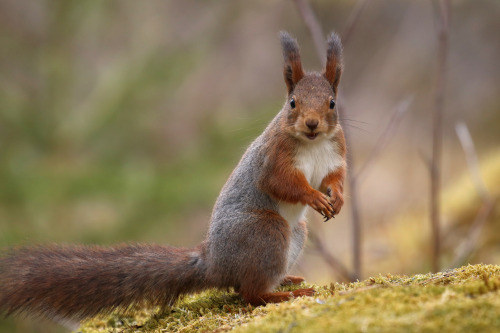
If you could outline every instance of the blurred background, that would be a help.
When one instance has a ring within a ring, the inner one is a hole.
[[[149,242],[191,247],[202,241],[217,194],[248,145],[281,108],[286,96],[278,31],[285,29],[298,37],[305,69],[322,70],[312,39],[293,1],[138,1],[0,0],[0,247],[44,243],[111,244],[121,242]],[[364,170],[356,182],[361,226],[361,278],[380,274],[407,274],[431,271],[431,231],[429,219],[430,181],[428,165],[432,148],[432,113],[434,106],[438,45],[438,18],[432,1],[372,0],[362,10],[344,51],[344,72],[341,85],[343,112],[340,117],[349,136],[351,174]],[[443,131],[441,245],[440,270],[468,263],[500,263],[500,209],[496,201],[500,195],[500,2],[496,0],[452,1],[445,93]],[[311,214],[309,225],[326,248],[319,254],[317,243],[309,244],[295,272],[313,283],[325,284],[340,278],[325,259],[325,252],[334,256],[348,270],[352,270],[352,224],[350,188],[346,188],[346,204],[338,217],[324,224],[316,214]],[[484,203],[469,171],[466,157],[455,132],[455,124],[461,121],[467,125],[476,148],[482,178],[493,205],[479,223],[473,224]],[[325,33],[334,30],[342,33],[358,1],[311,0],[311,5]],[[53,332],[62,328],[39,322],[9,319],[0,321],[0,332]],[[384,134],[387,142],[374,159],[369,158]],[[405,108],[396,124],[387,130],[395,111]],[[467,241],[470,249],[462,260],[456,260]]]

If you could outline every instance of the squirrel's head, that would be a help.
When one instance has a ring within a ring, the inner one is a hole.
[[[333,136],[338,123],[338,119],[336,103],[337,90],[342,71],[342,46],[339,36],[332,32],[327,41],[327,59],[325,70],[321,73],[314,72],[310,73],[303,73],[298,44],[296,40],[286,32],[281,32],[280,36],[284,59],[284,77],[288,90],[288,95],[284,110],[284,126],[287,132],[301,140],[308,141],[313,141],[318,138],[323,137],[329,138]]]

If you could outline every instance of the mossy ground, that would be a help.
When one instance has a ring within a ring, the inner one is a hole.
[[[432,274],[421,274],[410,276],[382,275],[359,282],[348,284],[333,283],[327,286],[306,285],[314,287],[317,291],[316,296],[295,299],[279,304],[269,304],[263,307],[252,307],[243,303],[237,295],[228,292],[210,291],[184,298],[168,311],[160,314],[152,310],[137,311],[127,316],[115,315],[107,318],[95,319],[84,324],[79,331],[83,333],[108,332],[222,332],[232,330],[240,332],[425,332],[500,332],[500,266],[492,265],[470,265],[449,271]],[[282,287],[287,291],[305,286]]]

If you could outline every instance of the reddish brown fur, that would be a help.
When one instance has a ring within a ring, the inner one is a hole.
[[[325,194],[313,189],[307,181],[303,173],[294,167],[293,161],[295,150],[297,146],[297,139],[290,136],[281,134],[277,131],[271,145],[268,159],[263,167],[263,172],[259,184],[261,190],[277,200],[294,204],[299,203],[310,206],[322,214],[328,212],[329,217],[333,216],[333,211],[330,205],[330,198]]]
[[[322,76],[314,74],[307,74],[294,89],[289,99],[293,99],[296,106],[292,110],[289,105],[285,105],[287,112],[287,116],[281,129],[292,136],[296,136],[296,133],[331,133],[337,128],[337,113],[335,109],[329,109],[330,101],[335,97],[330,83]],[[307,124],[310,121],[316,121],[318,124],[314,131],[310,129]]]
[[[302,277],[289,275],[285,277],[281,283],[282,286],[289,285],[296,285],[301,283],[305,281],[306,280]]]
[[[304,289],[299,289],[289,292],[278,292],[262,294],[259,298],[250,303],[255,306],[261,305],[265,305],[267,303],[278,303],[283,302],[295,297],[309,296],[313,296],[316,291],[312,288],[308,288]]]
[[[262,177],[259,184],[262,190],[278,200],[295,204],[296,203],[308,204],[310,196],[314,195],[315,190],[311,187],[302,173],[294,167],[294,156],[297,143],[295,139],[289,136],[281,135],[277,132],[275,137],[270,146],[269,157],[263,167]]]
[[[331,200],[335,214],[335,215],[339,213],[342,207],[344,202],[343,193],[343,184],[345,176],[345,169],[346,168],[342,167],[328,174],[328,176],[323,179],[321,187],[325,189],[325,191],[331,198]]]
[[[332,56],[328,59],[324,74],[327,80],[333,84],[337,81],[336,79],[338,76],[340,80],[340,76],[341,70],[339,66],[338,66],[336,58]]]

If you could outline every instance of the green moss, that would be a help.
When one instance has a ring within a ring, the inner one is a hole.
[[[152,310],[137,311],[128,316],[117,315],[103,319],[95,319],[86,323],[81,329],[81,333],[108,332],[222,332],[232,330],[239,332],[356,332],[364,331],[375,332],[435,332],[439,331],[456,332],[483,332],[500,330],[500,266],[490,265],[469,265],[455,270],[433,274],[419,274],[411,276],[382,275],[359,282],[347,284],[332,283],[328,286],[313,286],[317,291],[316,296],[295,299],[279,304],[269,304],[264,307],[252,307],[243,303],[237,295],[227,292],[211,291],[186,297],[166,312],[159,314]],[[295,287],[280,288],[287,290],[303,287]]]

